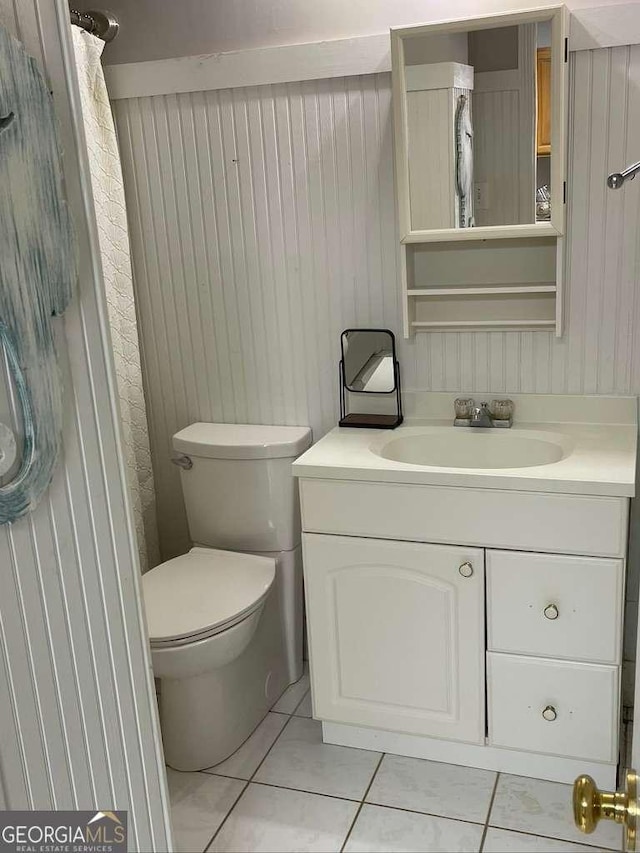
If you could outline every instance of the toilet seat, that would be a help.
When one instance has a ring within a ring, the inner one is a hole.
[[[275,579],[275,561],[270,558],[206,548],[194,548],[186,554],[160,564],[143,575],[142,584],[151,648],[182,645],[202,640],[224,631],[244,620],[262,606]]]

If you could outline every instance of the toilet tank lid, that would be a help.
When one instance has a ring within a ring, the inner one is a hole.
[[[191,456],[224,459],[294,458],[311,445],[311,430],[307,427],[239,424],[221,424],[198,422],[190,425],[173,436],[173,447],[177,451]]]

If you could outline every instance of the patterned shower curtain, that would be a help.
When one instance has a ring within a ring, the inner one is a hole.
[[[154,487],[133,290],[122,171],[111,109],[100,59],[105,42],[73,25],[73,36],[96,213],[119,397],[126,467],[128,472],[142,571],[159,563],[159,552]]]

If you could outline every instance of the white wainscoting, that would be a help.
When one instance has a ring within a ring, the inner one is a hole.
[[[157,485],[163,551],[166,557],[186,547],[187,535],[177,472],[169,462],[171,433],[195,419],[312,425],[316,438],[336,423],[339,332],[349,326],[387,326],[400,333],[398,263],[391,143],[389,74],[124,100],[114,102],[125,173]],[[640,272],[640,181],[614,192],[604,186],[607,173],[640,157],[640,46],[585,51],[571,56],[571,131],[565,335],[557,341],[550,332],[434,333],[399,342],[404,385],[412,389],[574,393],[640,393]]]
[[[312,425],[316,438],[336,422],[339,334],[346,326],[387,326],[398,330],[398,253],[394,209],[389,74],[119,101],[115,105],[127,195],[159,505],[159,523],[165,556],[181,550],[187,543],[177,469],[169,463],[171,433],[193,420]]]
[[[119,440],[113,366],[109,356],[105,298],[89,246],[97,253],[97,234],[90,209],[84,206],[82,175],[64,72],[58,22],[69,19],[66,0],[0,0],[0,22],[19,37],[46,70],[53,89],[65,156],[65,181],[80,244],[80,279],[72,304],[58,325],[58,344],[67,404],[64,431],[64,454],[49,492],[30,516],[0,528],[0,565],[2,576],[0,609],[0,806],[4,809],[128,809],[129,850],[164,851],[170,849],[168,808],[158,728],[138,588],[138,565]]]

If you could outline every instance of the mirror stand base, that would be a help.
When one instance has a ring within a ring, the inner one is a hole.
[[[341,418],[338,425],[342,427],[368,428],[387,429],[394,429],[402,423],[404,417],[400,414],[378,414],[350,413]]]

